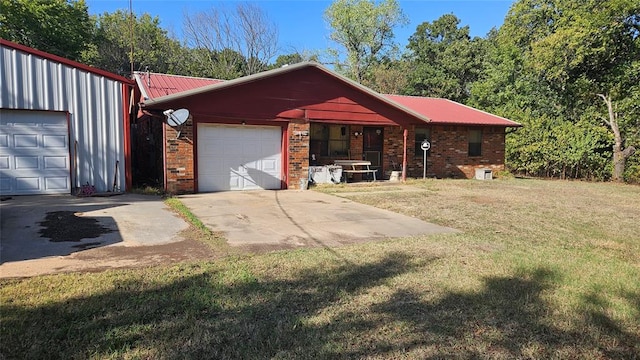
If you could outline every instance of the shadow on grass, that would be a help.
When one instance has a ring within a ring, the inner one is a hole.
[[[239,269],[231,281],[221,281],[223,274],[207,269],[162,286],[154,286],[142,280],[130,280],[117,283],[115,289],[102,294],[56,302],[36,308],[17,307],[6,301],[0,306],[2,315],[0,354],[8,358],[78,358],[99,357],[266,359],[271,358],[353,358],[372,357],[385,358],[403,356],[423,358],[503,358],[596,357],[631,358],[638,355],[638,334],[627,333],[602,312],[585,316],[586,325],[597,327],[586,333],[564,330],[549,323],[550,311],[541,297],[542,292],[550,288],[555,274],[543,270],[513,278],[488,278],[481,293],[451,293],[431,302],[423,299],[421,294],[407,290],[396,290],[391,297],[376,298],[375,293],[392,278],[417,271],[407,254],[393,253],[363,265],[348,264],[326,269],[310,269],[286,279],[256,279],[250,272]],[[354,306],[351,302],[372,291],[374,306]],[[195,265],[192,272],[200,270]]]
[[[375,307],[372,311],[387,315],[396,321],[408,323],[414,332],[422,335],[415,340],[398,344],[393,348],[408,351],[415,349],[420,358],[590,358],[633,359],[640,357],[640,338],[638,333],[625,332],[617,322],[602,311],[595,311],[585,315],[573,324],[566,324],[561,316],[555,318],[552,309],[542,297],[542,293],[551,289],[557,275],[545,269],[540,269],[530,274],[524,274],[518,277],[493,277],[485,279],[482,292],[466,293],[451,293],[433,302],[421,300],[420,295],[409,291],[397,291],[390,300]],[[628,294],[624,297],[640,313],[639,294]],[[350,356],[361,356],[365,353],[355,353]]]

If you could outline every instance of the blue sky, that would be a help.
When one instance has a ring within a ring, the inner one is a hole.
[[[250,2],[257,3],[275,23],[279,32],[281,52],[285,54],[295,52],[323,50],[335,45],[328,40],[329,30],[323,18],[324,11],[333,1],[315,0],[259,0]],[[399,4],[410,20],[410,25],[395,30],[396,41],[404,48],[410,35],[414,33],[417,26],[426,21],[432,22],[443,14],[454,13],[461,21],[461,25],[469,25],[472,36],[485,36],[492,27],[500,27],[514,0],[399,0]],[[204,10],[222,4],[230,5],[234,1],[174,0],[133,0],[133,9],[135,14],[147,13],[159,17],[162,27],[171,31],[180,39],[183,15],[186,11],[191,12]],[[129,8],[129,0],[86,0],[90,14],[96,14]]]

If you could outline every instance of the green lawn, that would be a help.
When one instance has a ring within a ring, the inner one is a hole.
[[[496,358],[627,359],[640,358],[640,187],[613,184],[513,179],[488,181],[450,180],[411,181],[408,185],[351,187],[340,186],[317,189],[461,230],[458,234],[398,239],[330,249],[309,249],[248,256],[236,256],[210,262],[179,264],[174,266],[80,274],[70,274],[1,281],[0,359],[4,358],[236,358],[240,359],[337,358]]]

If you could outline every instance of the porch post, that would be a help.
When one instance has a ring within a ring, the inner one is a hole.
[[[403,151],[402,172],[402,182],[406,182],[406,178],[407,160],[407,145],[408,129],[404,127],[403,134]]]

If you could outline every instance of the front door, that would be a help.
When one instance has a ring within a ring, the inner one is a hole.
[[[363,159],[371,162],[371,168],[378,170],[376,174],[376,178],[381,179],[382,173],[383,175],[382,162],[384,131],[383,127],[363,127]]]

